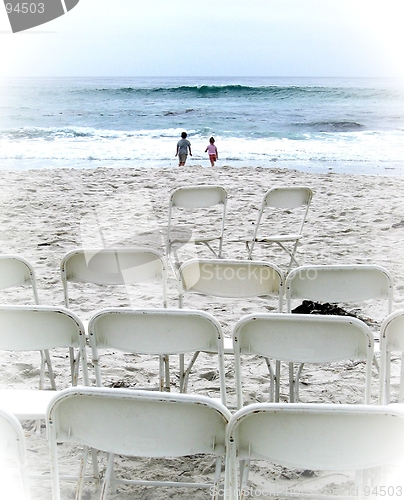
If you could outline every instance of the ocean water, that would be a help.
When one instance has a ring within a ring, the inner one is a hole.
[[[90,168],[99,166],[152,167],[174,167],[178,164],[175,155],[176,143],[185,129],[192,146],[193,156],[188,158],[187,165],[210,165],[205,151],[210,136],[214,135],[219,153],[218,166],[291,168],[311,172],[330,172],[381,175],[404,175],[404,81],[395,79],[313,78],[5,78],[0,81],[0,168],[18,169],[71,167]]]

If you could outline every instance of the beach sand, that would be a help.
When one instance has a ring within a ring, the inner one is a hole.
[[[163,252],[169,195],[173,189],[184,185],[215,184],[225,187],[229,196],[223,257],[240,259],[247,257],[245,246],[235,240],[250,236],[263,195],[270,187],[304,185],[312,188],[314,195],[297,258],[301,264],[377,264],[388,268],[395,282],[393,311],[404,307],[404,213],[404,178],[330,174],[316,175],[287,169],[211,168],[193,166],[184,168],[156,169],[49,169],[0,172],[0,235],[3,254],[17,254],[29,260],[35,268],[41,304],[63,306],[63,294],[59,266],[64,254],[77,247],[149,246]],[[329,367],[307,366],[302,375],[301,402],[358,403],[363,397],[363,363],[348,362]],[[158,462],[154,460],[117,459],[120,466],[131,476],[143,479],[153,477],[197,480],[214,470],[211,458],[194,457],[189,460],[175,459]],[[87,300],[80,293],[70,306],[84,321],[103,306],[159,307],[158,293],[149,286],[128,296],[126,290],[112,294],[91,288]],[[107,357],[105,379],[109,384],[128,385],[132,382],[141,387],[154,384],[157,365],[156,359],[136,359],[116,353]],[[274,310],[275,304],[262,299],[230,302],[194,297],[184,305],[207,310],[218,318],[227,336],[238,319],[249,312]],[[10,353],[2,353],[0,359],[2,387],[37,387],[38,359],[35,354],[21,354],[16,362]],[[218,397],[218,388],[214,358],[202,354],[191,376],[189,391]],[[254,357],[245,367],[246,375],[244,388],[247,402],[266,401],[269,385],[265,366]],[[42,473],[50,469],[45,432],[39,436],[28,431],[30,424],[26,424],[30,470]],[[279,467],[269,472],[262,464],[253,465],[251,476],[252,488],[266,488],[276,476],[290,486],[296,477]],[[371,302],[363,309],[353,308],[361,317],[373,318],[372,328],[376,336],[386,310],[383,304]],[[190,498],[189,490],[140,490],[137,499]],[[51,500],[50,480],[31,482],[33,500]],[[67,358],[62,354],[53,362],[59,388],[67,386]],[[277,263],[286,271],[287,260],[283,254],[266,249],[257,251],[256,258]],[[227,356],[225,361],[229,400],[234,403],[234,377],[233,360]],[[2,302],[23,303],[29,298],[20,290],[2,292]],[[306,484],[333,484],[343,481],[330,475],[319,475],[305,477]],[[177,307],[177,289],[174,275],[169,273],[169,307]],[[71,473],[78,466],[76,450],[67,448],[65,459]],[[204,230],[209,230],[212,212],[195,218]],[[113,498],[126,499],[133,498],[133,488],[124,488]],[[377,402],[378,377],[374,369],[372,387],[372,401]],[[208,251],[191,248],[188,256],[211,256]],[[86,486],[85,499],[96,498],[93,486]],[[73,484],[65,484],[64,498],[72,498]],[[192,498],[209,498],[209,493],[202,490],[192,494]],[[286,400],[288,387],[282,384],[281,399]],[[174,365],[172,375],[173,386],[178,385]],[[398,395],[393,384],[393,399]]]

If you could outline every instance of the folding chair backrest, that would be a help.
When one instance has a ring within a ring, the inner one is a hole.
[[[5,410],[0,409],[0,476],[1,480],[0,491],[4,494],[8,494],[5,498],[12,498],[16,500],[29,500],[30,496],[28,482],[27,464],[25,435],[20,423],[15,416]],[[16,482],[12,473],[14,469],[18,469],[18,479]],[[13,469],[3,468],[3,460],[5,464],[13,465]]]
[[[98,361],[100,349],[113,349],[138,354],[159,355],[182,354],[212,349],[218,352],[218,369],[222,399],[225,401],[225,379],[223,359],[223,337],[220,325],[211,315],[202,311],[179,309],[146,309],[138,310],[122,308],[106,309],[95,314],[89,322],[89,334],[97,383],[98,386],[102,386],[102,378]]]
[[[263,201],[263,206],[286,209],[291,209],[303,206],[309,206],[312,198],[312,191],[309,187],[295,186],[290,187],[278,187],[268,190],[264,196]]]
[[[311,470],[359,470],[391,464],[402,464],[404,459],[404,412],[398,408],[385,406],[353,405],[340,404],[336,405],[320,404],[281,403],[271,404],[258,403],[246,406],[235,413],[232,417],[228,427],[228,440],[233,461],[236,453],[239,459],[252,459],[267,460],[286,467],[293,467]]]
[[[181,456],[199,453],[224,454],[225,436],[225,428],[231,413],[218,402],[207,397],[169,393],[163,394],[152,391],[141,391],[120,389],[82,388],[63,390],[50,406],[48,413],[48,421],[51,435],[56,441],[81,443],[88,446],[111,453],[148,457]]]
[[[366,360],[365,402],[369,404],[372,375],[373,343],[373,335],[369,327],[364,323],[356,318],[345,316],[329,316],[267,313],[268,314],[251,314],[240,319],[234,328],[233,335],[236,375],[236,387],[239,407],[242,406],[241,354],[258,355],[263,357],[281,361],[301,363],[326,363],[347,360]]]
[[[211,259],[191,259],[183,264],[180,268],[180,291],[179,296],[181,308],[183,292],[194,292],[209,296],[233,298],[245,298],[263,296],[279,296],[279,312],[282,308],[284,279],[282,271],[275,265],[265,262],[245,260]]]
[[[219,323],[210,315],[202,311],[180,309],[131,309],[121,308],[113,309],[109,308],[96,313],[89,322],[89,334],[92,345],[98,348],[111,348],[141,354],[173,354],[186,353],[191,351],[208,349],[217,347],[217,339],[221,337],[221,329]]]
[[[325,265],[303,266],[293,269],[287,277],[285,287],[286,293],[287,311],[290,312],[292,299],[302,299],[323,302],[348,302],[355,303],[365,301],[369,299],[386,299],[386,314],[391,313],[393,298],[393,280],[390,274],[385,268],[375,265],[343,265],[339,266]]]
[[[65,297],[65,306],[69,308],[68,282],[89,283],[99,285],[126,285],[157,280],[162,282],[163,305],[166,306],[166,267],[164,259],[160,253],[154,250],[144,248],[122,249],[82,249],[74,250],[65,255],[61,263],[61,274]]]
[[[69,442],[81,444],[109,453],[140,457],[175,457],[191,455],[200,453],[224,456],[225,450],[225,433],[230,413],[225,407],[211,398],[183,394],[161,393],[120,389],[82,388],[75,390],[65,390],[49,407],[47,420],[51,454],[53,477],[53,499],[60,500],[57,442]]]
[[[56,348],[79,348],[83,361],[83,378],[88,384],[88,378],[85,348],[85,334],[84,327],[80,319],[70,311],[60,307],[42,306],[0,306],[0,349],[10,351],[50,350]]]
[[[220,204],[226,205],[227,201],[227,194],[225,189],[219,186],[202,185],[200,186],[193,186],[178,188],[172,194],[170,198],[170,204],[172,207],[183,208],[206,208]]]
[[[0,255],[0,290],[2,290],[17,286],[32,286],[33,300],[35,304],[39,304],[39,301],[35,273],[33,267],[26,259],[16,255]]]
[[[401,363],[399,377],[399,386],[398,403],[404,403],[404,310],[398,310],[386,317],[381,326],[380,345],[380,403],[385,404],[390,403],[391,367],[391,357],[392,353],[401,353]]]
[[[254,354],[290,362],[314,363],[319,362],[332,362],[351,358],[372,361],[373,334],[367,325],[356,318],[345,316],[334,316],[264,313],[262,314],[253,314],[243,317],[236,325],[234,331],[234,340],[242,354]]]

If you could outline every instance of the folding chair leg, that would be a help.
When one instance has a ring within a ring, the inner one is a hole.
[[[265,358],[269,373],[270,379],[270,381],[269,402],[274,402],[275,386],[276,381],[273,367],[269,358]]]
[[[175,250],[172,251],[172,247],[170,246],[167,250],[167,259],[170,266],[176,279],[178,280],[179,278],[179,274],[178,270],[180,266],[180,260],[179,262],[178,252]],[[171,256],[173,253],[174,255],[174,263]]]
[[[280,394],[280,374],[281,362],[278,360],[276,360],[275,379],[275,402],[279,402]]]
[[[294,372],[294,364],[289,362],[289,391],[290,403],[294,403],[298,402],[299,398],[299,386],[300,376],[304,366],[304,362],[300,364],[295,375]]]
[[[180,377],[180,392],[186,393],[187,391],[188,383],[190,374],[193,367],[200,353],[200,351],[196,351],[193,356],[186,369],[185,371],[184,366],[184,357],[182,354],[182,368],[180,362],[180,368],[181,372]]]
[[[169,356],[167,355],[160,355],[159,360],[159,390],[162,391],[170,392],[170,375]]]
[[[380,370],[379,363],[375,355],[374,355],[373,359],[373,363],[375,367],[378,374],[380,374]]]
[[[91,450],[92,461],[93,469],[93,474],[94,478],[98,483],[100,479],[98,464],[97,450],[93,448]]]
[[[214,255],[216,258],[220,258],[220,254],[219,254],[216,252],[215,251],[208,242],[203,242],[203,244],[205,244]]]
[[[214,481],[214,495],[212,495],[212,500],[218,500],[219,486],[220,477],[221,473],[222,465],[222,459],[221,457],[217,457],[216,462],[215,472]]]
[[[78,380],[78,375],[80,363],[81,355],[80,351],[79,350],[76,357],[74,350],[74,349],[70,347],[69,350],[71,373],[72,385],[76,387]]]
[[[41,390],[44,388],[45,370],[46,364],[48,368],[48,373],[50,380],[52,390],[56,390],[55,380],[49,352],[48,350],[41,350],[40,353],[41,358],[40,369],[39,389]],[[37,420],[35,424],[35,433],[40,435],[41,429],[41,420]]]
[[[47,365],[48,369],[48,375],[49,377],[52,390],[56,390],[56,388],[53,370],[50,355],[48,350],[41,350],[40,353],[41,357],[40,370],[40,374],[39,389],[43,389],[44,385],[45,373],[45,368]]]
[[[164,358],[165,376],[165,391],[170,392],[171,385],[170,382],[170,372],[169,355],[164,355],[163,358]]]
[[[296,378],[295,397],[296,402],[298,402],[299,398],[300,384],[300,377],[303,370],[304,364],[305,363],[301,363],[299,366]]]
[[[293,247],[292,251],[291,251],[281,243],[277,242],[278,245],[290,256],[290,260],[287,271],[288,272],[291,270],[293,262],[298,268],[299,264],[300,263],[296,260],[295,256],[297,249],[297,248],[299,241],[297,240],[293,246]]]
[[[39,390],[42,390],[44,386],[45,370],[45,351],[41,350],[40,353],[41,358],[40,365],[40,369],[39,386]]]
[[[248,491],[247,484],[248,486],[248,478],[250,470],[250,460],[241,460],[240,463],[240,500],[243,500]]]
[[[105,477],[101,490],[100,500],[105,500],[111,479],[111,476],[113,472],[114,460],[114,455],[113,453],[109,453],[108,455],[106,472],[105,473]]]
[[[82,453],[80,469],[79,476],[76,493],[75,500],[81,500],[83,491],[84,483],[88,453],[88,447],[84,445]]]
[[[52,390],[56,390],[56,386],[55,381],[53,369],[49,352],[48,350],[44,350],[43,352],[44,352],[45,359],[48,369],[48,373],[51,385]]]
[[[294,365],[291,361],[289,364],[289,402],[291,403],[295,402],[295,382],[296,384],[294,373]]]
[[[245,242],[246,245],[247,257],[249,260],[252,260],[252,249],[250,249],[249,243],[247,239]]]

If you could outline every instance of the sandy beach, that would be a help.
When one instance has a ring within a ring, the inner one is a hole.
[[[48,169],[19,171],[0,171],[0,235],[3,254],[17,254],[29,260],[35,268],[41,304],[63,306],[63,293],[59,267],[62,257],[70,250],[80,247],[107,247],[148,246],[164,252],[164,233],[167,223],[169,194],[175,188],[187,185],[214,184],[224,187],[229,194],[224,247],[224,258],[247,258],[245,246],[234,241],[251,235],[263,194],[271,187],[305,185],[313,190],[313,200],[297,256],[300,264],[378,264],[390,270],[395,282],[393,311],[404,307],[404,253],[402,247],[404,236],[404,178],[334,174],[313,174],[284,169],[187,166],[183,168],[151,169]],[[363,364],[350,362],[330,367],[307,366],[302,375],[301,402],[359,403],[363,394]],[[131,475],[144,479],[156,474],[163,478],[177,477],[196,481],[213,470],[212,460],[195,457],[191,460],[167,460],[155,467],[156,461],[118,459],[119,465]],[[84,320],[88,320],[94,312],[105,306],[156,307],[160,305],[156,295],[147,288],[128,298],[125,290],[112,294],[89,289],[90,301],[80,296],[72,302],[72,309]],[[154,382],[157,364],[155,359],[134,360],[117,353],[108,358],[107,380],[111,384],[130,385],[131,376],[140,388]],[[260,300],[229,302],[195,297],[186,306],[206,310],[217,318],[228,336],[235,322],[249,312],[273,310],[272,305]],[[0,353],[2,387],[37,387],[38,359],[32,354],[19,356],[17,363],[9,353]],[[189,391],[212,396],[218,395],[214,358],[202,355],[191,377]],[[248,402],[266,401],[269,384],[264,363],[254,358],[246,369],[250,375],[245,389]],[[31,433],[26,425],[30,468],[37,473],[46,471],[49,464],[44,432],[39,436]],[[263,488],[279,475],[289,484],[296,478],[280,469],[270,472],[259,464],[252,467],[251,484],[256,488]],[[370,303],[363,309],[353,308],[359,316],[373,319],[371,326],[376,336],[386,310],[382,304]],[[138,490],[140,499],[189,498],[188,490],[147,490]],[[51,500],[50,481],[32,481],[32,500]],[[67,359],[60,354],[54,364],[58,387],[65,387]],[[227,390],[230,401],[234,403],[234,371],[232,357],[226,357]],[[287,261],[282,253],[261,250],[256,257],[274,262],[286,270]],[[18,290],[2,292],[0,300],[11,303],[24,303],[28,296]],[[307,484],[338,484],[345,479],[331,475],[305,478]],[[176,281],[170,272],[168,286],[169,307],[178,307]],[[113,499],[133,499],[133,489],[124,487]],[[377,401],[378,377],[374,369],[372,387],[372,403]],[[66,457],[73,471],[78,460],[73,449]],[[84,499],[96,499],[93,486],[87,486]],[[73,484],[66,484],[64,498],[73,498]],[[196,499],[209,498],[209,493],[200,490],[191,496]],[[203,228],[209,229],[209,220],[206,215],[197,219]],[[285,383],[281,389],[281,398],[286,399],[288,387]],[[205,249],[193,255],[211,256]],[[178,383],[174,366],[172,384]],[[393,401],[398,394],[393,384]]]

